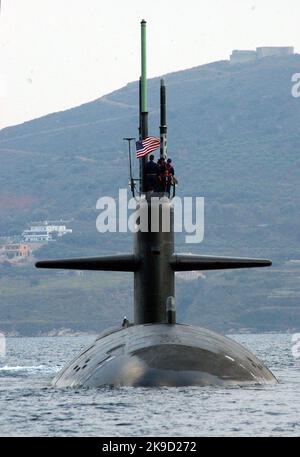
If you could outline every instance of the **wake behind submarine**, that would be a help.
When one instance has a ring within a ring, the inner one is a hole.
[[[134,235],[134,252],[129,254],[87,258],[38,261],[35,267],[44,268],[121,271],[134,273],[134,322],[131,326],[125,320],[123,326],[105,331],[99,335],[92,345],[86,349],[57,374],[52,384],[57,387],[144,386],[196,386],[219,385],[266,384],[278,382],[273,374],[248,350],[233,340],[206,329],[176,322],[175,289],[175,272],[185,271],[259,267],[270,266],[270,260],[178,254],[174,249],[174,210],[171,196],[167,193],[148,192],[146,183],[145,166],[148,160],[147,156],[140,159],[139,198],[139,203],[148,214],[148,231],[137,231]],[[141,21],[141,29],[142,71],[140,81],[140,124],[139,128],[140,140],[145,140],[148,136],[147,84],[146,73],[146,21]],[[160,91],[161,118],[160,133],[160,157],[167,157],[166,92],[163,80]],[[168,231],[162,228],[162,215],[165,211],[171,217]],[[135,194],[135,184],[131,175],[131,189]]]

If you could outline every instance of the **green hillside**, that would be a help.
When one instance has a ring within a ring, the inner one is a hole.
[[[273,259],[274,268],[259,271],[209,272],[205,278],[194,281],[178,280],[178,312],[181,319],[225,331],[244,328],[264,330],[292,329],[300,327],[299,286],[299,265],[288,261],[300,258],[299,206],[300,186],[300,100],[291,96],[291,75],[300,71],[300,56],[272,57],[241,65],[231,65],[226,60],[166,75],[168,98],[169,155],[172,157],[180,184],[177,194],[205,196],[205,240],[199,246],[183,244],[183,237],[177,236],[180,250],[211,254],[260,256]],[[104,195],[116,195],[119,187],[126,187],[128,180],[127,148],[122,141],[123,136],[137,136],[138,83],[130,83],[125,87],[93,102],[0,131],[0,234],[18,234],[30,220],[73,218],[73,235],[43,248],[37,255],[42,258],[127,251],[131,249],[131,235],[97,234],[95,227],[97,199]],[[40,272],[31,267],[9,269],[2,266],[0,270],[0,327],[29,333],[61,326],[68,326],[75,329],[96,329],[120,321],[124,313],[130,316],[132,283],[130,276],[87,272],[83,277],[59,276],[57,272]],[[157,135],[159,122],[159,78],[149,80],[150,134]]]

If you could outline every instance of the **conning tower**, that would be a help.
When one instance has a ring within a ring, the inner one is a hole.
[[[146,182],[144,173],[147,156],[140,159],[140,204],[146,206],[145,210],[148,214],[148,232],[139,231],[135,233],[134,254],[129,254],[86,258],[40,261],[35,264],[39,268],[51,268],[89,270],[125,271],[134,273],[134,324],[159,323],[167,322],[167,304],[175,311],[175,271],[207,270],[239,268],[261,267],[272,265],[270,260],[178,254],[174,253],[174,210],[172,206],[172,199],[165,194],[146,193]],[[143,19],[141,23],[141,66],[140,91],[140,139],[145,139],[148,135],[148,120],[146,58],[146,23]],[[160,128],[161,143],[160,155],[166,157],[167,153],[166,89],[162,79],[160,90],[161,123]],[[169,215],[169,231],[163,230],[163,214]]]

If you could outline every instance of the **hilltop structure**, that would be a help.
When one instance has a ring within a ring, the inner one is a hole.
[[[233,50],[230,56],[230,64],[242,63],[256,60],[272,56],[278,56],[294,55],[294,47],[257,47],[255,51],[253,50]]]

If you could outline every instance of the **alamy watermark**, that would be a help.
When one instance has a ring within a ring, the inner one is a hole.
[[[292,343],[292,349],[291,347],[292,354],[295,359],[300,359],[300,333],[295,333],[292,337],[291,341]]]
[[[294,83],[291,90],[291,93],[294,98],[296,98],[300,97],[300,73],[294,73],[292,76],[291,81]]]
[[[179,233],[186,233],[185,240],[186,243],[199,243],[203,241],[204,235],[204,197],[175,197],[170,201],[166,196],[158,197],[154,196],[150,199],[151,205],[144,195],[140,197],[128,199],[128,192],[125,187],[124,189],[119,189],[119,194],[117,200],[112,197],[105,196],[98,199],[96,208],[101,211],[96,220],[96,227],[99,233],[112,232],[116,232],[125,233],[129,231],[135,233],[139,231],[144,232],[157,232],[161,230],[164,232],[169,232],[171,228],[171,206],[174,210],[174,232]]]

